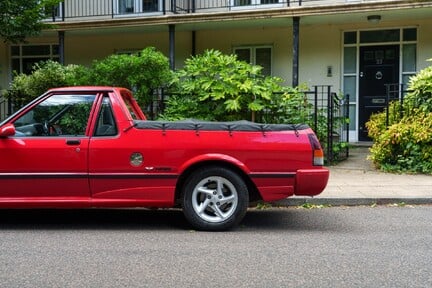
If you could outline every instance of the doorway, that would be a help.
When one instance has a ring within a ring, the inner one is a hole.
[[[359,141],[370,141],[367,129],[365,125],[373,113],[381,112],[387,107],[386,84],[390,84],[399,83],[399,45],[380,45],[378,46],[366,46],[360,47],[359,76],[359,133],[358,137]]]

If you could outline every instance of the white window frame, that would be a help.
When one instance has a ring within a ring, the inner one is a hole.
[[[127,17],[143,15],[149,16],[154,15],[161,15],[162,13],[161,8],[163,4],[163,0],[157,0],[158,4],[158,11],[152,11],[148,12],[144,11],[143,10],[142,0],[115,0],[114,3],[114,17],[119,17],[119,18],[123,17]],[[130,1],[133,5],[133,12],[124,13],[120,13],[120,1]]]
[[[264,75],[267,76],[273,76],[273,46],[271,45],[250,45],[246,46],[237,46],[233,47],[233,53],[236,54],[236,50],[247,49],[251,50],[250,51],[250,64],[253,65],[257,65],[256,60],[256,50],[262,48],[266,48],[270,49],[270,71],[270,75]]]
[[[250,5],[235,5],[235,1],[237,0],[230,0],[230,9],[233,10],[244,10],[257,9],[261,9],[276,8],[283,7],[283,4],[284,0],[277,0],[278,3],[265,4],[261,4],[261,1],[263,0],[249,0],[251,1]]]

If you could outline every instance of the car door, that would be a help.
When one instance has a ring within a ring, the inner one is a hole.
[[[160,140],[154,140],[152,136],[139,133],[131,126],[132,122],[125,115],[119,104],[113,105],[113,101],[120,101],[114,97],[110,97],[106,95],[97,110],[94,133],[90,140],[89,159],[89,179],[92,196],[92,203],[96,206],[144,206],[173,206],[174,194],[177,176],[167,167],[157,167],[161,149],[167,151],[166,147],[158,147],[153,143],[161,143]],[[127,102],[126,107],[130,109],[132,118],[142,119],[144,115],[136,116],[142,112],[133,109],[132,103]],[[163,137],[161,132],[154,130],[155,134],[161,134],[157,137]]]
[[[11,119],[9,123],[14,124],[16,131],[14,136],[0,139],[0,201],[12,203],[16,202],[23,206],[34,205],[48,206],[71,205],[76,204],[82,207],[82,203],[89,202],[88,165],[88,148],[89,144],[88,125],[92,108],[96,99],[97,93],[56,93],[43,98],[38,104]]]

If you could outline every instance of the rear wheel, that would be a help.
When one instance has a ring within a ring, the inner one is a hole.
[[[220,167],[208,167],[197,171],[190,176],[183,187],[183,211],[185,216],[194,228],[201,230],[209,230],[213,231],[230,229],[239,223],[243,218],[246,212],[249,200],[247,187],[242,178],[236,173],[228,169]]]

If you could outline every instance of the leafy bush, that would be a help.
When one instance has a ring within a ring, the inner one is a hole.
[[[171,91],[173,95],[177,95],[167,101],[167,108],[161,118],[174,119],[195,117],[210,120],[228,120],[249,119],[254,121],[257,112],[265,110],[272,101],[274,92],[283,92],[281,85],[282,79],[275,77],[264,77],[261,73],[262,67],[251,65],[243,61],[238,60],[236,55],[225,55],[215,50],[207,50],[203,54],[187,59],[184,68],[176,72],[176,77],[172,82]],[[178,112],[185,111],[184,115]]]
[[[372,114],[369,120],[366,124],[368,131],[368,135],[373,139],[377,139],[387,127],[400,122],[402,118],[401,117],[401,111],[402,107],[399,101],[395,101],[390,103],[389,107],[381,113]],[[388,116],[386,115],[388,110]],[[388,118],[388,124],[387,121],[387,116]]]
[[[418,110],[414,110],[413,115],[405,117],[398,123],[392,125],[376,138],[371,150],[371,158],[378,168],[386,171],[403,172],[432,173],[432,113],[426,113]]]
[[[416,108],[423,112],[432,112],[432,66],[429,66],[421,71],[416,75],[410,78],[409,85],[410,92],[406,96],[404,100],[404,108],[406,113],[409,114]]]
[[[29,75],[21,74],[15,76],[13,81],[5,94],[6,98],[11,99],[14,103],[21,104],[27,103],[51,88],[66,86],[91,85],[119,86],[128,88],[134,91],[137,99],[142,106],[144,106],[150,103],[153,90],[167,84],[172,78],[172,73],[170,69],[168,60],[162,53],[157,51],[153,48],[146,48],[139,53],[131,55],[113,55],[99,61],[95,61],[90,68],[78,65],[70,65],[64,66],[57,62],[49,60],[41,63],[35,64],[33,73]]]
[[[141,106],[145,106],[151,102],[153,90],[165,85],[171,81],[172,77],[172,72],[169,67],[169,62],[167,57],[152,47],[147,47],[139,53],[128,55],[124,54],[116,55],[112,55],[102,60],[94,62],[89,72],[87,81],[89,85],[101,85],[116,86],[128,88],[134,91],[134,95]]]
[[[49,89],[55,87],[67,86],[71,85],[75,78],[76,80],[85,68],[77,65],[72,65],[64,66],[57,62],[49,60],[48,61],[35,64],[33,73],[29,75],[23,74],[16,75],[5,95],[6,98],[10,99],[15,103],[19,105],[29,102]]]
[[[403,103],[403,107],[398,103],[392,103],[389,107],[389,127],[386,126],[386,111],[373,115],[367,125],[369,135],[374,141],[371,151],[371,158],[376,166],[384,171],[423,173],[432,174],[432,66],[423,70],[410,79],[409,86],[410,91],[405,98]],[[401,119],[400,112],[402,108],[404,116]]]
[[[171,95],[166,103],[166,108],[161,118],[171,120],[176,120],[188,118],[194,118],[206,120],[226,121],[247,119],[253,121],[268,123],[310,123],[313,105],[309,103],[303,90],[308,90],[304,85],[296,88],[282,86],[283,79],[276,77],[265,77],[262,73],[262,67],[249,64],[243,61],[238,60],[236,55],[227,55],[215,50],[207,50],[203,54],[187,59],[184,68],[176,72],[175,78],[171,87]]]

